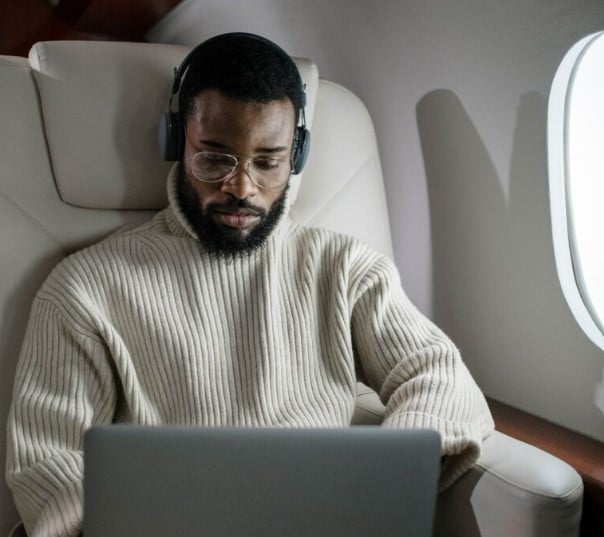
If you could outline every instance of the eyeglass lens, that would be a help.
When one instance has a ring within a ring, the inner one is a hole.
[[[287,182],[288,177],[287,160],[282,158],[277,158],[262,156],[251,159],[239,159],[233,155],[209,152],[199,152],[192,157],[191,165],[193,174],[202,181],[209,182],[218,182],[228,179],[235,171],[238,164],[244,166],[249,177],[256,185],[262,188],[277,188]]]

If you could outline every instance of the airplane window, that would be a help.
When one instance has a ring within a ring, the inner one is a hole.
[[[548,154],[550,201],[555,258],[559,278],[564,295],[575,318],[583,330],[594,343],[604,350],[604,31],[583,38],[567,52],[556,73],[550,93],[548,109]]]

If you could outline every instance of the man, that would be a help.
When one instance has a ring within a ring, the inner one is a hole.
[[[494,427],[483,397],[448,338],[417,311],[403,293],[393,263],[352,238],[296,225],[284,215],[289,177],[301,164],[303,87],[296,66],[280,48],[258,36],[227,34],[200,45],[191,58],[179,91],[180,120],[176,130],[178,159],[168,179],[169,206],[139,228],[123,230],[59,263],[36,296],[20,358],[9,422],[7,478],[30,536],[72,536],[80,532],[82,513],[82,435],[91,425],[113,423],[245,426],[348,426],[353,412],[358,378],[375,388],[386,405],[385,426],[434,428],[441,432],[444,460],[440,486],[447,487],[477,459],[482,440]]]

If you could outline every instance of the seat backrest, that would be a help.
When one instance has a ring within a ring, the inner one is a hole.
[[[94,242],[123,225],[145,220],[167,204],[165,182],[169,164],[160,159],[156,141],[157,120],[167,106],[173,71],[189,50],[186,46],[100,42],[49,42],[35,44],[28,59],[0,56],[0,204],[0,421],[4,428],[10,403],[14,372],[33,297],[52,268],[67,254]],[[290,192],[290,216],[299,223],[325,227],[356,236],[390,256],[392,249],[382,176],[372,123],[363,104],[347,90],[332,82],[319,80],[316,67],[309,60],[297,60],[308,92],[307,121],[312,134],[311,155],[302,177],[295,177]],[[0,484],[0,536],[5,535],[18,519],[7,486]],[[0,443],[0,460],[5,461],[6,442],[3,434]]]

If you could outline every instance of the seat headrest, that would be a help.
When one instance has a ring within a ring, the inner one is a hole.
[[[167,206],[166,179],[171,164],[160,159],[157,141],[157,126],[161,113],[167,109],[174,71],[191,47],[160,44],[79,41],[55,41],[35,44],[28,55],[39,92],[44,125],[53,170],[59,195],[64,202],[79,207],[99,209],[134,209],[157,210]],[[318,85],[318,71],[310,60],[295,59],[306,87],[307,96],[306,119],[311,126]],[[298,186],[296,178],[290,192],[290,204]]]

